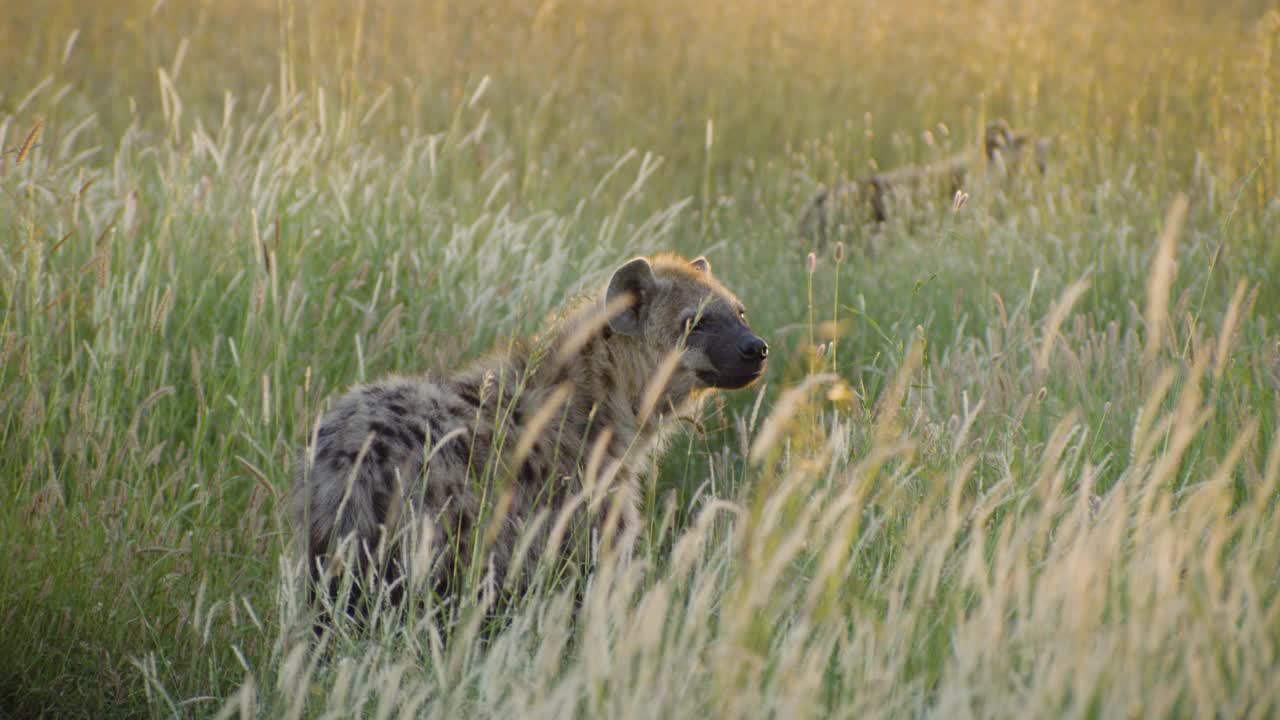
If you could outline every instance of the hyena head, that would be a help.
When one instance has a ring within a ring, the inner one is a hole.
[[[1035,139],[1026,133],[1014,132],[1006,121],[999,119],[987,124],[984,135],[984,148],[987,160],[998,164],[1006,169],[1018,167],[1029,147],[1033,150],[1032,158],[1038,171],[1043,174],[1047,171],[1048,155],[1050,142],[1048,138]]]
[[[1021,144],[1007,122],[1002,119],[989,122],[985,129],[984,138],[985,151],[988,159],[992,159],[997,153],[1009,153],[1019,151]]]
[[[682,352],[672,383],[693,387],[733,389],[746,387],[763,375],[767,365],[768,346],[748,325],[745,308],[735,295],[712,276],[710,263],[703,256],[691,261],[672,255],[662,255],[651,259],[637,258],[621,266],[611,278],[606,293],[606,303],[611,305],[623,298],[630,298],[630,303],[609,321],[610,328],[617,333],[642,339],[649,348],[663,354],[674,351]]]

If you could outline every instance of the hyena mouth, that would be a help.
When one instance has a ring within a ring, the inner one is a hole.
[[[764,374],[766,366],[762,365],[756,369],[743,373],[728,374],[712,371],[701,371],[697,373],[699,380],[707,386],[722,389],[740,389],[748,386],[755,382]]]

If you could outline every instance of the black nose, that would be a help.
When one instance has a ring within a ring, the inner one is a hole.
[[[740,344],[738,349],[740,354],[744,359],[754,361],[761,361],[768,357],[768,346],[761,338],[753,336]]]

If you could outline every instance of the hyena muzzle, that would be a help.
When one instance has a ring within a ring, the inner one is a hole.
[[[343,574],[352,572],[363,592],[353,593],[347,613],[376,586],[378,596],[398,605],[408,590],[450,595],[463,586],[518,589],[555,538],[549,530],[560,517],[575,517],[598,546],[602,537],[624,546],[638,526],[638,475],[661,448],[676,418],[689,415],[709,390],[746,388],[762,376],[767,366],[768,345],[749,327],[742,302],[713,276],[707,260],[661,255],[635,259],[618,268],[601,292],[566,306],[535,339],[511,345],[450,376],[392,377],[351,390],[337,399],[312,431],[297,472],[292,501],[293,520],[304,535],[310,578],[334,593]],[[520,562],[522,577],[510,577],[513,562]],[[557,555],[576,545],[561,542]]]

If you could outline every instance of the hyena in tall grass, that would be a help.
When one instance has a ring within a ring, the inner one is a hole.
[[[997,120],[988,124],[985,130],[980,151],[976,147],[927,165],[899,168],[879,173],[865,179],[848,182],[820,192],[808,204],[800,220],[799,229],[801,236],[820,245],[825,243],[833,228],[843,222],[860,222],[860,216],[854,211],[865,204],[870,220],[877,224],[885,223],[892,208],[923,190],[942,188],[950,197],[971,184],[974,177],[981,170],[984,179],[1007,177],[1017,172],[1030,160],[1042,176],[1047,170],[1050,141],[1046,138],[1035,139],[1027,134],[1013,131],[1005,120]]]
[[[706,258],[690,260],[667,254],[632,260],[617,269],[602,292],[567,306],[531,342],[516,342],[452,376],[391,377],[346,392],[314,428],[295,480],[292,511],[297,526],[305,532],[310,577],[335,592],[339,577],[352,569],[393,603],[400,603],[408,585],[446,594],[454,593],[468,576],[482,587],[504,587],[515,563],[532,568],[557,539],[551,528],[562,518],[575,517],[598,544],[624,548],[637,527],[638,475],[662,449],[676,418],[687,415],[707,390],[745,388],[766,370],[768,347],[749,327],[742,302],[713,276]],[[562,543],[559,555],[574,544]]]

